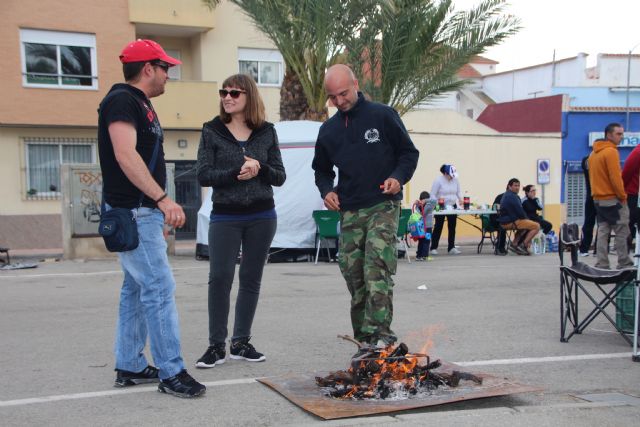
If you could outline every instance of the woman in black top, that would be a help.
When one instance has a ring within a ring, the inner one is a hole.
[[[230,358],[257,362],[264,361],[266,357],[250,344],[252,322],[257,306],[263,270],[271,243],[275,234],[277,221],[272,186],[281,186],[286,178],[274,125],[265,121],[265,108],[255,83],[249,75],[238,74],[225,79],[220,90],[220,115],[211,121],[204,124],[198,153],[197,174],[200,185],[213,187],[214,193],[209,232],[210,266],[208,300],[209,322],[209,347],[195,365],[200,368],[211,368],[224,362],[226,357],[227,322],[230,305],[230,293],[235,271],[235,265],[241,250],[241,258],[239,270],[239,288],[235,308],[235,317],[233,333],[231,337]]]
[[[524,187],[525,194],[526,196],[522,203],[522,206],[529,219],[536,222],[540,225],[542,230],[545,235],[549,233],[552,228],[552,224],[544,219],[538,212],[543,209],[542,205],[536,195],[536,189],[534,185],[528,185]]]

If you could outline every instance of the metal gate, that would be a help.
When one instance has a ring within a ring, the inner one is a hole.
[[[186,216],[186,220],[185,225],[181,228],[176,230],[176,239],[195,239],[197,228],[197,214],[202,202],[201,197],[201,188],[197,180],[195,169],[196,161],[174,161],[175,165],[175,180],[176,202],[182,206]]]
[[[583,172],[579,162],[574,161],[572,162],[567,161],[565,164],[565,201],[567,209],[567,223],[571,223],[574,222],[581,226],[584,221],[584,208],[585,200],[587,195]]]

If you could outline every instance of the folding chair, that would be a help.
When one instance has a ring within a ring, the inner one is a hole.
[[[397,235],[396,233],[397,242],[401,242],[403,244],[405,251],[405,257],[410,264],[410,257],[406,240],[406,236],[408,232],[407,227],[409,218],[412,213],[412,209],[401,209],[398,224]]]
[[[480,215],[481,223],[481,231],[482,235],[481,240],[477,247],[477,252],[479,255],[482,251],[485,239],[489,239],[491,243],[495,253],[497,249],[496,248],[499,230],[492,224],[489,215]]]
[[[575,334],[581,334],[590,323],[599,315],[604,316],[615,328],[630,345],[634,346],[634,360],[637,353],[637,340],[638,330],[636,321],[634,329],[634,338],[633,342],[616,322],[605,310],[611,304],[627,322],[633,321],[630,315],[625,314],[615,299],[626,286],[633,286],[637,295],[638,289],[637,272],[635,267],[618,270],[608,270],[596,268],[578,261],[578,253],[580,242],[580,229],[576,223],[561,225],[559,244],[560,272],[561,285],[560,286],[561,342],[567,342]],[[585,315],[579,310],[580,295],[584,295],[595,307]],[[571,256],[571,266],[564,265],[564,250],[569,248]],[[637,296],[634,312],[638,314]]]
[[[316,236],[316,251],[315,264],[317,264],[322,241],[328,239],[338,239],[339,236],[338,225],[340,218],[339,212],[326,210],[314,210],[312,216],[316,224],[317,229]],[[331,254],[328,245],[325,247],[327,251],[328,259],[331,260]]]

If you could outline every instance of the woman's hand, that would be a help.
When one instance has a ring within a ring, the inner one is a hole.
[[[244,156],[245,161],[241,168],[240,173],[237,178],[240,180],[248,180],[253,178],[258,175],[260,168],[260,163],[256,160],[246,156]]]

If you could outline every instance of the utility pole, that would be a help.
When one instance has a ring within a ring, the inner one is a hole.
[[[631,131],[630,122],[630,77],[631,65],[632,53],[634,49],[640,45],[640,42],[633,47],[629,50],[628,55],[627,74],[626,97],[626,110],[625,131]]]

